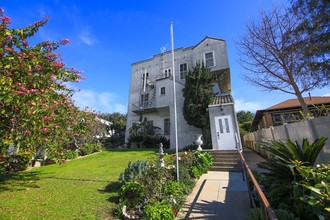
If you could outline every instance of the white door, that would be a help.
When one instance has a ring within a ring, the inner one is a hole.
[[[235,135],[233,127],[232,120],[230,116],[218,116],[220,117],[215,117],[215,122],[217,141],[218,145],[216,149],[219,150],[235,150],[236,148],[236,142]]]

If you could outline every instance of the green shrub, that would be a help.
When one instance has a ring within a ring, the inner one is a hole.
[[[195,153],[184,151],[186,152],[181,152],[179,153],[180,159],[179,163],[181,164],[179,165],[183,165],[188,171],[192,166],[193,164],[196,159],[195,155],[193,154]]]
[[[91,154],[95,152],[101,151],[102,147],[101,145],[97,143],[98,144],[94,144],[86,143],[81,149],[80,147],[79,155],[83,156]]]
[[[298,172],[303,178],[299,181],[295,181],[293,189],[295,199],[294,203],[296,207],[300,207],[300,213],[304,212],[310,218],[314,217],[314,219],[330,219],[330,163],[318,165],[314,168],[308,166],[304,166],[299,164],[295,167],[297,171],[297,176]]]
[[[187,195],[190,194],[190,193],[195,185],[195,181],[192,179],[188,169],[187,169],[184,167],[180,165],[179,168],[179,172],[180,182],[184,184],[186,187],[186,193]]]
[[[172,210],[170,206],[167,204],[159,202],[151,202],[145,207],[144,212],[142,218],[142,220],[171,220],[175,219],[175,217],[174,212],[177,210]]]
[[[277,218],[277,219],[282,220],[297,220],[300,218],[295,218],[294,216],[290,211],[286,210],[278,209],[279,210],[274,210],[275,214]],[[262,212],[261,208],[253,208],[255,209],[250,209],[249,213],[246,219],[247,220],[263,220],[262,216]]]
[[[163,148],[165,149],[169,149],[170,147],[170,140],[168,139],[164,136],[156,136],[153,141],[154,142],[154,146],[156,147],[159,146],[160,142],[161,143],[163,144]]]
[[[136,180],[143,177],[147,170],[149,166],[149,162],[148,161],[144,161],[138,160],[138,161],[131,163],[133,162],[129,162],[127,167],[124,172],[120,174],[119,181],[124,183]]]
[[[6,171],[5,165],[6,163],[4,159],[2,159],[4,160],[0,159],[0,175],[5,173]]]
[[[105,137],[101,139],[101,142],[104,148],[109,149],[113,148],[117,148],[117,147],[125,144],[125,136],[123,135],[114,135],[110,137]]]
[[[190,175],[194,178],[198,178],[203,174],[197,166],[192,166],[191,170],[190,173],[191,171]]]
[[[262,148],[271,155],[270,159],[263,162],[259,163],[260,167],[268,171],[268,172],[263,173],[264,177],[263,185],[264,185],[267,197],[273,208],[277,208],[284,203],[294,214],[302,218],[307,216],[310,220],[310,210],[308,210],[308,206],[304,206],[299,198],[299,191],[303,192],[301,188],[295,189],[295,183],[300,182],[303,178],[303,173],[299,173],[297,169],[299,163],[305,166],[313,166],[319,153],[324,146],[327,139],[325,136],[320,138],[311,143],[305,138],[300,146],[297,142],[290,141],[290,140],[285,143],[281,141],[266,141],[262,143]]]
[[[184,203],[184,199],[186,195],[187,195],[189,191],[188,186],[181,182],[178,182],[173,180],[171,181],[167,181],[164,186],[163,195],[163,201],[168,203],[172,210],[179,210],[180,208]]]
[[[199,178],[202,174],[207,173],[207,172],[209,168],[212,164],[213,163],[213,159],[211,155],[209,153],[205,152],[200,152],[198,151],[194,153],[194,154],[196,158],[194,162],[193,163],[191,170],[191,176],[195,178]]]
[[[128,166],[123,173],[120,174],[119,180],[124,183],[126,188],[128,188],[122,191],[129,192],[128,198],[124,198],[128,194],[121,192],[120,205],[119,207],[123,207],[123,205],[129,206],[131,212],[133,208],[136,212],[140,207],[144,212],[142,219],[174,219],[177,212],[183,205],[185,197],[190,193],[194,186],[195,181],[191,177],[190,169],[194,176],[196,178],[208,171],[209,166],[213,163],[213,158],[207,153],[198,152],[194,153],[190,152],[179,152],[179,172],[180,182],[175,181],[177,170],[173,168],[176,164],[176,155],[174,154],[165,156],[165,160],[166,168],[161,168],[156,165],[157,161],[150,162],[144,161],[129,162]],[[141,192],[139,186],[143,186],[143,196],[133,194]],[[127,185],[131,183],[134,185]],[[132,200],[134,202],[128,202]]]
[[[252,208],[254,209],[250,209],[247,217],[246,220],[262,220],[262,213],[260,208]]]
[[[78,157],[78,152],[75,150],[67,150],[63,152],[62,159],[74,159]]]
[[[23,152],[25,153],[20,153],[9,156],[8,159],[6,168],[6,172],[14,172],[26,170],[29,165],[31,162],[32,158],[32,154],[29,152]]]
[[[145,199],[144,192],[144,187],[139,183],[135,181],[133,182],[128,182],[123,185],[120,189],[119,191],[120,199],[120,203],[130,208],[135,208],[143,205]]]
[[[193,144],[192,144],[185,146],[183,149],[183,151],[193,151],[197,149],[197,145]]]
[[[129,138],[128,139],[128,147],[131,147],[132,143],[135,143],[138,149],[139,148],[141,147],[140,144],[143,140],[144,139],[142,135],[138,134],[130,134]]]
[[[186,191],[186,189],[185,185],[179,182],[175,181],[167,181],[164,186],[164,192],[163,190],[164,195],[171,196],[172,196],[176,197],[185,195]]]
[[[162,168],[157,167],[159,166],[154,166],[149,168],[141,180],[140,178],[140,182],[145,188],[146,198],[146,202],[148,202],[151,200],[160,201],[163,197],[163,190],[164,184],[168,181],[173,180],[173,176],[169,170]]]

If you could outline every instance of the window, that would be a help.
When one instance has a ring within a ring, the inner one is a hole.
[[[149,94],[148,93],[146,94],[142,94],[141,97],[141,101],[140,106],[146,108],[144,107],[148,107],[149,101]]]
[[[160,90],[160,95],[165,95],[165,87],[161,87]]]
[[[223,128],[222,119],[219,119],[219,126],[220,132],[222,135],[223,132]]]
[[[149,73],[142,73],[142,88],[145,88],[146,86],[147,81],[148,83],[149,77]]]
[[[171,76],[171,69],[166,69],[164,70],[165,78],[167,78]]]
[[[274,114],[273,117],[274,123],[276,124],[280,123],[281,125],[282,121],[282,118],[280,114]]]
[[[164,135],[170,135],[170,118],[165,118],[164,121]]]
[[[214,53],[212,52],[208,52],[204,54],[205,63],[206,67],[210,68],[211,67],[215,66]]]
[[[225,122],[226,130],[227,133],[230,133],[229,126],[228,118],[225,118]]]
[[[187,64],[188,63],[182,63],[184,64],[180,64],[180,79],[185,79],[188,71]]]

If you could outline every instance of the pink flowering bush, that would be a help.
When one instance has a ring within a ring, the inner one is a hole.
[[[48,18],[46,17],[42,20],[21,29],[11,29],[10,26],[11,19],[4,15],[4,11],[0,8],[0,125],[0,153],[5,151],[11,143],[18,147],[22,151],[34,152],[37,146],[45,146],[51,154],[60,151],[63,147],[77,141],[78,138],[90,133],[95,123],[95,114],[89,111],[81,111],[76,107],[71,99],[74,90],[67,87],[67,83],[77,82],[83,79],[80,72],[73,68],[67,68],[61,59],[61,54],[55,52],[60,46],[69,43],[67,39],[56,42],[46,41],[38,43],[34,45],[29,44],[29,40],[42,26],[46,25]]]

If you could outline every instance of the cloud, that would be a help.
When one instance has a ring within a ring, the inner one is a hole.
[[[127,111],[127,107],[118,101],[119,97],[119,96],[113,93],[106,92],[98,93],[92,90],[79,90],[81,91],[75,93],[73,96],[73,100],[75,100],[75,105],[83,109],[87,106],[94,110],[104,113],[111,113],[115,112],[126,113]]]
[[[90,28],[87,26],[85,26],[85,28],[84,26],[78,36],[81,41],[89,46],[91,46],[98,42],[98,41],[95,36],[91,33]]]
[[[326,94],[322,95],[324,96],[330,96],[330,93]]]
[[[263,108],[260,103],[252,102],[244,102],[246,101],[242,99],[238,99],[236,100],[235,101],[235,110],[238,111],[249,111],[253,113],[254,113],[258,110],[264,109]]]

